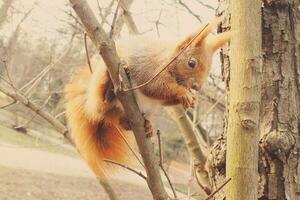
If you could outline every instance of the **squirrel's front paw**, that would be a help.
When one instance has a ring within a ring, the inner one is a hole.
[[[186,108],[194,108],[196,100],[196,98],[195,94],[191,93],[193,92],[188,91],[188,92],[181,96],[179,98],[180,103]]]

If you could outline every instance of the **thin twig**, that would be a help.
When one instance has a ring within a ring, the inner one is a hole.
[[[99,16],[100,15],[102,22],[101,20],[101,25],[102,27],[105,23],[109,25],[111,24],[107,21],[107,17],[110,13],[115,0],[112,0],[108,6],[105,10],[104,15],[101,10],[102,10],[102,9],[100,5],[99,0],[97,0],[97,4],[99,12]]]
[[[114,30],[115,26],[118,13],[120,6],[121,0],[118,0],[117,8],[116,8],[113,19],[110,32],[109,37],[112,38],[114,33]]]
[[[74,39],[75,35],[73,34],[69,43],[68,43],[69,46],[68,48],[55,62],[51,63],[48,65],[39,73],[27,83],[22,87],[19,90],[21,91],[28,87],[29,87],[24,94],[28,94],[42,79],[50,70],[52,68],[62,60],[70,51],[72,47],[72,45],[70,45],[69,44],[73,44],[72,43]]]
[[[225,96],[225,94],[224,94],[212,105],[204,115],[203,114],[201,118],[200,116],[200,119],[196,122],[194,122],[195,127],[196,126],[201,123],[201,120],[207,116],[219,103]]]
[[[84,36],[84,43],[86,55],[87,63],[89,67],[90,72],[93,73],[90,60],[89,55],[89,53],[87,45],[87,34],[85,31]]]
[[[209,24],[206,24],[190,41],[182,48],[181,49],[169,62],[161,67],[157,68],[159,69],[159,71],[155,73],[153,77],[150,78],[150,79],[143,83],[137,86],[129,88],[124,88],[123,91],[125,92],[135,90],[140,88],[143,87],[148,84],[152,81],[161,73],[177,59],[192,43],[205,29]]]
[[[7,104],[0,107],[0,109],[3,109],[16,103],[17,101],[14,99],[13,101]]]
[[[190,177],[188,181],[188,187],[187,192],[188,200],[190,200],[192,196],[191,191],[191,186],[194,175],[194,168],[193,159],[190,158]]]
[[[184,3],[180,0],[178,0],[178,3],[181,5],[192,15],[200,22],[202,22],[202,21],[199,15],[195,14],[190,8],[191,7],[189,7]]]
[[[161,169],[164,173],[164,174],[167,179],[173,193],[175,200],[177,197],[177,195],[172,183],[165,169],[164,170],[163,161],[162,145],[161,142],[160,132],[161,131],[157,130],[158,143],[159,147],[159,165]]]
[[[14,86],[14,85],[9,72],[7,65],[6,60],[3,60],[3,61],[5,68],[7,76],[9,81],[12,86],[13,88]]]
[[[131,146],[130,144],[124,136],[119,128],[117,126],[118,132],[128,147],[133,154],[134,156],[143,167],[144,169],[145,167],[143,163],[140,159],[138,155]]]
[[[0,91],[7,95],[8,96],[20,102],[33,111],[37,113],[46,120],[52,125],[54,126],[56,130],[65,136],[67,135],[68,131],[68,130],[61,122],[56,119],[48,112],[44,110],[40,110],[39,106],[38,106],[27,98],[27,97],[22,94],[21,94],[19,90],[17,90],[14,92],[13,92],[9,89],[6,87],[4,87],[0,86]]]
[[[227,180],[215,190],[208,196],[205,198],[205,200],[209,200],[210,199],[217,193],[225,186],[233,179],[231,178],[230,178]],[[192,197],[203,196],[199,194],[195,194],[191,196],[194,196]]]
[[[196,0],[198,3],[207,8],[214,11],[216,10],[214,7],[199,0]]]
[[[9,81],[5,81],[8,82],[9,84],[13,89],[14,90],[16,91],[17,89],[14,84],[11,78],[8,68],[6,60],[1,61],[4,63],[4,68],[5,68],[8,80]],[[3,80],[5,80],[4,78]]]
[[[51,97],[51,94],[44,102],[40,107],[39,110],[37,110],[31,118],[26,122],[22,125],[17,126],[13,127],[16,129],[28,126],[28,124],[32,122],[34,118],[38,115],[39,111],[40,110],[45,107],[48,103]]]
[[[63,111],[55,115],[55,117],[56,119],[65,114],[66,112],[67,111]]]
[[[230,178],[226,181],[214,191],[204,200],[209,200],[210,199],[217,193],[226,185],[228,184],[226,183],[228,183],[233,179],[231,178]]]
[[[145,180],[147,180],[147,177],[140,172],[127,166],[123,164],[112,160],[104,159],[103,161],[117,165],[129,170],[129,171],[133,172],[144,179]]]

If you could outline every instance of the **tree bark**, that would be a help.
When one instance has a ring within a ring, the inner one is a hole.
[[[259,128],[259,113],[261,97],[261,17],[260,0],[231,0],[230,4],[231,12],[231,28],[234,33],[231,43],[230,61],[231,65],[229,89],[230,89],[229,98],[228,127],[226,132],[227,136],[226,174],[227,179],[231,178],[233,180],[227,185],[226,198],[232,200],[257,200],[257,175]]]
[[[264,0],[262,10],[262,47],[263,53],[262,84],[262,99],[261,103],[259,155],[258,172],[258,199],[263,200],[272,200],[299,199],[300,191],[300,123],[300,16],[300,0]],[[210,158],[210,176],[213,181],[214,188],[223,182],[225,173],[226,133],[214,144]],[[228,59],[228,49],[224,48],[222,52],[223,72],[225,82],[227,87],[231,81],[230,63]],[[228,0],[219,0],[219,13],[229,12],[228,7]],[[216,199],[224,199],[224,193],[218,193]],[[228,29],[229,24],[223,24],[220,30]]]

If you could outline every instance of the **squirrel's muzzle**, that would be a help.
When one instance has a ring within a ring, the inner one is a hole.
[[[201,89],[201,85],[200,84],[195,82],[195,83],[192,84],[191,88],[194,90],[199,91]]]

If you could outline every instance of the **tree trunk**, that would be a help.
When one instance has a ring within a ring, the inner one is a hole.
[[[265,200],[277,199],[282,200],[288,199],[293,200],[299,199],[300,191],[300,136],[300,30],[300,0],[269,0],[263,1],[262,14],[262,43],[263,53],[262,88],[262,94],[260,114],[260,133],[258,175],[258,199]],[[214,145],[210,157],[210,176],[215,188],[224,181],[225,170],[226,138],[226,128],[224,133]],[[231,81],[231,75],[232,71],[229,70],[230,63],[228,59],[228,49],[222,50],[223,74],[227,88]],[[220,4],[218,13],[229,12],[227,0],[219,0]],[[224,199],[224,193],[217,193],[216,199]],[[228,24],[224,24],[222,29],[227,29]],[[227,128],[227,119],[225,119],[225,125]],[[248,29],[250,33],[254,30]],[[243,26],[249,26],[248,23]]]
[[[231,28],[234,32],[234,36],[231,40],[231,48],[230,55],[231,69],[230,73],[231,77],[229,84],[230,93],[229,94],[229,106],[227,136],[226,175],[227,179],[231,178],[232,180],[227,186],[226,198],[232,200],[257,200],[257,184],[258,186],[257,176],[259,125],[259,113],[261,97],[261,12],[259,0],[231,0],[230,4],[231,12]]]

